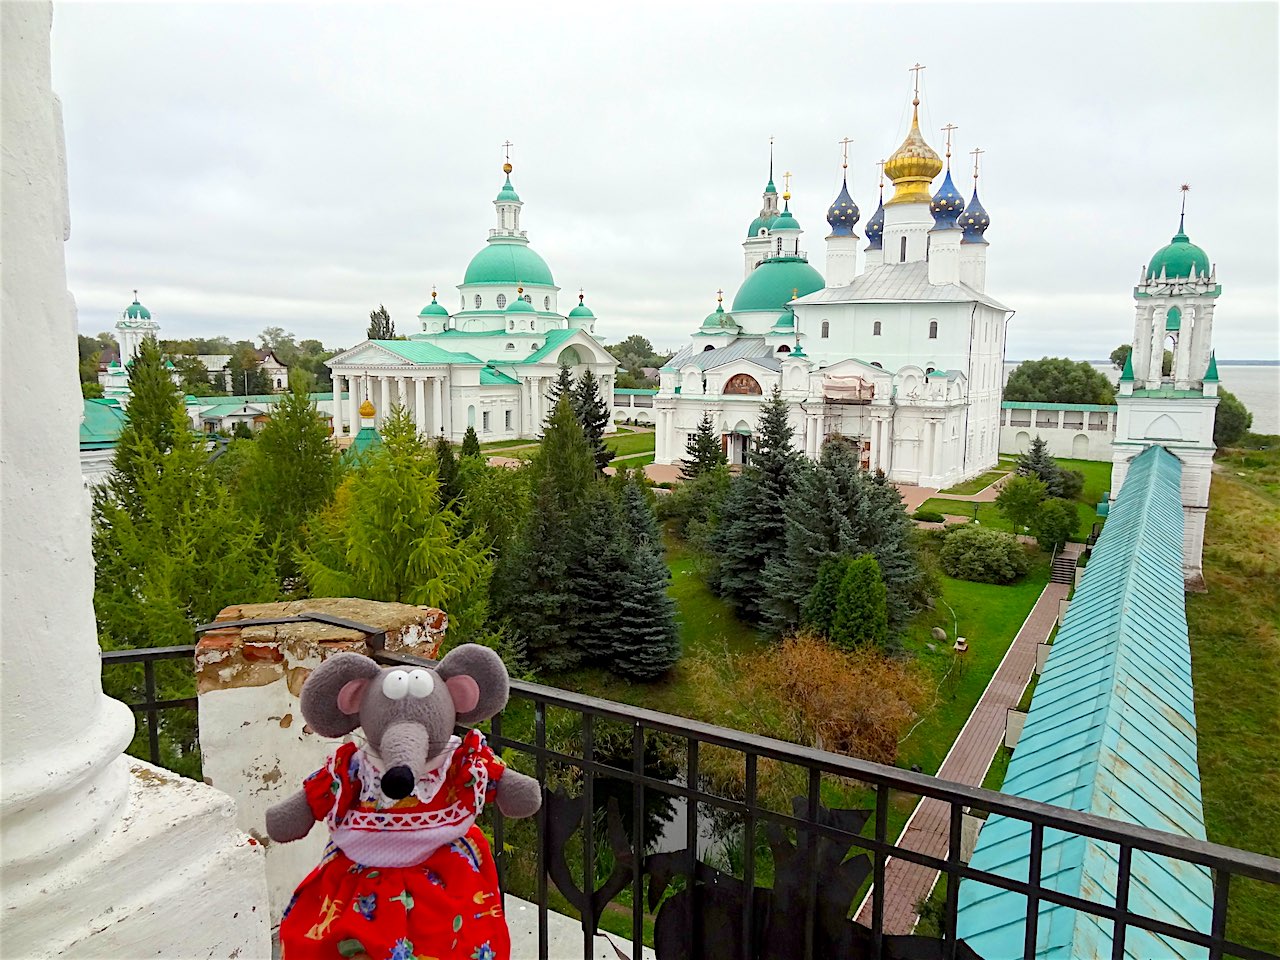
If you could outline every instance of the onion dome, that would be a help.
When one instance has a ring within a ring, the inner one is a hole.
[[[795,298],[805,296],[823,288],[826,284],[820,273],[803,259],[792,257],[767,259],[750,273],[739,288],[732,303],[732,310],[736,313],[756,311],[776,314]]]
[[[1180,221],[1179,230],[1172,238],[1170,243],[1155,253],[1148,266],[1146,275],[1147,279],[1158,279],[1162,274],[1167,278],[1186,278],[1194,275],[1206,277],[1211,273],[1209,259],[1203,249],[1192,243],[1184,230],[1184,221]]]
[[[934,218],[934,230],[952,229],[957,227],[957,219],[961,214],[965,205],[962,194],[955,188],[949,168],[943,183],[940,189],[934,196],[930,204],[930,210]]]
[[[769,227],[771,233],[776,233],[781,231],[800,232],[800,226],[789,210],[789,194],[784,194],[784,210],[778,217],[773,220]]]
[[[767,231],[772,220],[761,217],[756,217],[749,226],[747,236],[753,238],[761,236],[761,231]]]
[[[448,317],[448,310],[437,302],[437,292],[433,289],[431,303],[424,307],[418,316],[423,317],[429,317],[433,316]]]
[[[569,318],[574,318],[595,319],[594,313],[584,305],[584,294],[580,292],[579,297],[579,304],[570,311],[568,315]]]
[[[771,174],[766,186],[764,193],[767,194],[772,194],[776,195],[777,191]]]
[[[151,320],[151,315],[149,310],[138,301],[136,290],[134,299],[124,312],[124,316],[129,319],[134,319]]]
[[[509,165],[506,165],[507,176],[504,185],[495,199],[495,202],[518,202],[521,200],[512,185],[509,174]]]
[[[983,235],[990,223],[989,216],[979,201],[976,186],[971,200],[957,221],[964,231],[962,243],[987,243]]]
[[[930,203],[929,189],[933,179],[943,170],[943,161],[925,141],[919,128],[918,113],[919,99],[914,99],[913,104],[913,117],[911,127],[904,141],[885,163],[884,172],[894,184],[895,192],[889,204],[920,202]]]
[[[878,208],[864,228],[869,244],[866,250],[881,250],[885,218],[883,197],[882,195]]]
[[[504,312],[509,313],[534,313],[536,312],[530,303],[523,298],[523,287],[518,287],[516,297],[508,303]]]
[[[361,418],[370,418],[374,417],[376,412],[374,406],[370,400],[366,398],[361,403],[358,411]]]
[[[795,327],[795,315],[793,310],[788,306],[777,318],[773,325],[773,332],[778,333],[789,333],[794,331]]]
[[[718,292],[716,309],[705,318],[701,326],[703,332],[716,332],[727,329],[732,330],[737,329],[737,325],[731,314],[725,312],[723,305],[723,292]]]
[[[829,209],[826,218],[831,228],[831,236],[856,236],[854,227],[861,217],[859,209],[850,196],[847,186],[847,177],[842,182],[841,191]]]

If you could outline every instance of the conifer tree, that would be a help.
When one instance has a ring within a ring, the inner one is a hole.
[[[628,544],[622,534],[622,523],[616,494],[608,484],[596,482],[591,485],[579,511],[579,522],[574,553],[567,560],[567,587],[574,600],[562,614],[562,626],[577,638],[576,642],[585,659],[615,669],[615,658],[621,647],[619,632],[623,625],[618,593],[627,589],[621,574],[629,565]]]
[[[370,312],[366,338],[373,340],[391,340],[396,338],[394,322],[384,305],[380,304],[378,308]]]
[[[339,451],[329,440],[329,431],[315,404],[303,389],[301,378],[291,377],[291,389],[273,409],[270,421],[259,431],[255,443],[248,445],[234,484],[238,499],[248,513],[260,520],[267,539],[278,539],[280,550],[279,574],[284,582],[298,575],[295,552],[301,544],[303,524],[333,498],[342,470]]]
[[[445,503],[454,503],[460,495],[458,476],[458,463],[454,452],[453,444],[442,434],[436,438],[434,446],[438,477],[441,489],[441,497]]]
[[[791,445],[793,430],[788,420],[787,405],[777,387],[764,405],[758,425],[756,447],[745,470],[732,484],[721,523],[712,539],[712,545],[719,558],[719,590],[743,614],[753,617],[759,614],[764,596],[763,577],[767,561],[784,550],[786,539],[784,508],[800,458]]]
[[[848,558],[844,556],[834,556],[824,559],[818,569],[817,578],[805,602],[802,620],[803,624],[825,637],[830,637],[841,583],[846,572]]]
[[[1048,485],[1056,473],[1056,463],[1048,451],[1046,442],[1037,434],[1032,441],[1028,452],[1019,456],[1016,465],[1016,472],[1022,476],[1035,476]]]
[[[340,486],[333,503],[309,523],[304,548],[299,552],[298,561],[313,596],[353,597],[439,607],[449,612],[451,636],[464,638],[479,629],[487,618],[487,588],[491,565],[479,535],[465,533],[461,519],[442,503],[435,463],[406,410],[396,406],[382,427],[383,444],[372,449]]]
[[[569,577],[576,556],[581,552],[583,510],[596,478],[594,458],[567,396],[561,396],[545,428],[543,441],[529,468],[533,502],[527,518],[506,552],[498,571],[496,605],[536,668],[557,671],[571,669],[584,660],[582,627],[573,610],[578,598]]]
[[[461,455],[464,457],[480,457],[482,453],[478,436],[473,426],[468,426],[464,436],[461,448]]]
[[[547,393],[548,407],[549,412],[544,423],[544,429],[554,416],[560,400],[566,397],[570,400],[572,412],[577,416],[576,402],[572,372],[568,364],[561,364],[559,368],[557,378],[551,385]]]
[[[604,443],[604,435],[609,422],[609,407],[601,396],[599,389],[599,381],[588,367],[574,388],[572,394],[574,411],[582,426],[585,435],[592,448],[597,470],[602,473],[604,469],[615,456]]]
[[[878,565],[871,555],[865,554],[845,565],[828,637],[836,645],[849,650],[866,645],[884,646],[888,637],[888,631],[885,588]]]
[[[657,679],[680,659],[681,647],[674,603],[667,591],[671,575],[665,561],[661,534],[653,508],[639,479],[631,475],[624,482],[621,493],[621,515],[624,546],[624,573],[616,602],[618,613],[611,667],[625,676],[642,681]]]
[[[113,454],[113,469],[108,485],[116,501],[126,509],[134,509],[139,472],[142,468],[138,460],[149,452],[163,455],[171,449],[176,435],[189,430],[189,423],[175,419],[175,413],[183,412],[182,394],[170,377],[160,346],[154,338],[144,336],[134,357],[121,359],[127,365],[130,397],[127,409],[127,422],[120,435]]]
[[[694,479],[726,463],[727,459],[720,438],[716,436],[713,421],[709,413],[705,413],[694,433],[689,436],[686,446],[686,458],[681,463],[681,479],[685,481]]]

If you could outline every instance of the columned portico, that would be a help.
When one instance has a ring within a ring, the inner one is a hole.
[[[434,431],[428,431],[426,416],[426,404],[425,395],[426,379],[418,377],[413,379],[415,418],[415,425],[419,434],[434,434]]]
[[[343,376],[334,374],[332,378],[333,390],[333,437],[338,438],[343,435],[344,427],[344,417],[342,397],[343,391]]]

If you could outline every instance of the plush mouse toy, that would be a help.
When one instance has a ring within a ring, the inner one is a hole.
[[[509,956],[509,937],[490,848],[475,821],[487,802],[495,802],[506,817],[529,817],[539,809],[542,791],[534,779],[507,769],[475,729],[461,739],[453,734],[456,725],[476,723],[500,712],[508,700],[509,678],[501,659],[489,648],[467,643],[451,651],[435,668],[383,667],[355,652],[331,656],[308,677],[301,692],[301,713],[312,730],[325,737],[341,737],[363,728],[364,744],[344,743],[299,791],[266,812],[267,833],[274,842],[289,842],[306,836],[316,821],[325,821],[332,836],[319,865],[299,884],[279,926],[283,960],[338,960],[342,957],[397,960],[427,957],[501,960]]]

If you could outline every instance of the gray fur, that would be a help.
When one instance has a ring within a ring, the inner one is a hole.
[[[440,756],[447,748],[456,724],[468,725],[496,715],[505,706],[509,692],[509,678],[504,664],[493,650],[474,644],[465,644],[448,653],[434,672],[434,689],[425,697],[406,696],[398,700],[388,697],[382,689],[386,676],[394,670],[409,671],[426,668],[399,667],[379,668],[374,661],[359,654],[344,652],[329,658],[306,679],[300,699],[301,713],[311,729],[323,736],[338,737],[362,727],[369,746],[378,754],[386,771],[405,765],[416,779],[424,775],[432,760]],[[541,787],[534,779],[508,769],[499,782],[495,799],[504,816],[528,817],[540,809]],[[279,843],[301,838],[309,832],[313,818],[302,790],[267,811],[268,836]],[[473,709],[459,713],[447,683],[450,678],[471,677],[479,687],[479,698]],[[340,692],[351,681],[366,681],[357,713],[346,713],[339,705]]]

